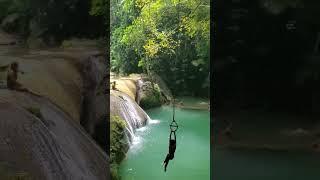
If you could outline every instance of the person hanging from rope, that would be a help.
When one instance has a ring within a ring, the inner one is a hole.
[[[170,163],[168,162],[174,158],[174,154],[176,149],[176,136],[175,131],[171,131],[169,139],[169,152],[166,157],[164,161],[164,171],[166,171],[168,163]],[[172,140],[172,134],[174,135]]]
[[[169,152],[166,157],[163,163],[164,165],[164,170],[166,173],[167,166],[170,160],[172,160],[174,158],[174,154],[176,149],[176,132],[178,128],[178,125],[176,121],[175,120],[175,111],[174,98],[173,101],[173,114],[172,121],[170,125],[170,129],[169,144]]]
[[[19,64],[16,62],[14,62],[10,64],[10,66],[9,70],[7,74],[7,85],[8,89],[12,90],[23,91],[27,91],[27,89],[25,88],[23,88],[22,84],[17,81],[18,77],[18,73],[22,71],[19,70]]]

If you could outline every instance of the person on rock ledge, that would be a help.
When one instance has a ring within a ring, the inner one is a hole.
[[[18,74],[19,72],[23,74],[24,74],[24,72],[19,70],[19,64],[16,62],[15,62],[11,63],[11,64],[7,74],[7,87],[8,89],[23,92],[27,92],[37,96],[41,96],[39,94],[35,93],[24,87],[23,86],[22,84],[17,81],[18,79]]]
[[[112,90],[117,90],[116,85],[116,81],[113,81],[112,84]]]

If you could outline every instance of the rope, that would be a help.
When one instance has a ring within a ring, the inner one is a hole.
[[[173,104],[172,102],[173,106],[173,114],[172,121],[170,125],[170,128],[171,132],[176,132],[178,129],[178,125],[175,119],[175,107],[174,98],[173,100]]]
[[[178,125],[175,119],[175,100],[173,96],[172,101],[173,101],[172,104],[173,112],[172,121],[170,125],[170,131],[171,129],[170,137],[173,131],[175,133],[178,129]],[[175,57],[176,59],[174,63],[174,64],[176,68],[176,62],[177,64],[178,55],[176,51],[176,57]],[[177,9],[178,11],[178,18],[180,21],[180,13],[179,9]],[[174,72],[174,80],[176,80],[176,76]],[[179,0],[178,5],[180,2],[180,0]]]

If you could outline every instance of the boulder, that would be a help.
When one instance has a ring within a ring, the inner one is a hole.
[[[142,108],[146,109],[154,107],[161,106],[162,102],[162,99],[160,89],[158,85],[153,83],[149,81],[145,81],[141,83],[141,87],[139,89],[139,104]]]

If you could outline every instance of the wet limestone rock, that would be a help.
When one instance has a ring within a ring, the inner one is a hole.
[[[131,97],[124,93],[123,92],[111,90],[110,93],[110,115],[113,116],[118,116],[125,120],[129,127],[131,127],[135,129],[144,126],[149,118],[147,114],[144,111]]]
[[[109,179],[109,171],[107,170],[109,166],[108,157],[102,150],[72,118],[46,98],[35,97],[27,93],[16,92],[0,89],[0,112],[1,116],[0,127],[0,162],[5,162],[12,165],[16,169],[25,172],[31,176],[33,180],[78,179],[106,180]]]
[[[108,119],[107,115],[108,109],[107,102],[109,101],[106,87],[105,83],[109,81],[106,80],[107,74],[107,65],[104,56],[98,53],[89,56],[81,61],[81,71],[83,86],[82,84],[81,117],[80,121],[81,123],[90,135],[95,136],[100,139],[99,135],[107,138],[107,133],[106,126]],[[103,127],[100,127],[101,133],[96,134],[97,126],[101,126],[105,126],[105,130],[103,132]],[[106,142],[101,142],[101,144],[105,144],[106,147]]]
[[[117,90],[126,94],[132,98],[132,99],[136,99],[137,90],[136,81],[136,80],[131,78],[125,77],[121,77],[123,78],[111,79],[110,81],[111,83],[115,82],[116,84],[116,88]]]

